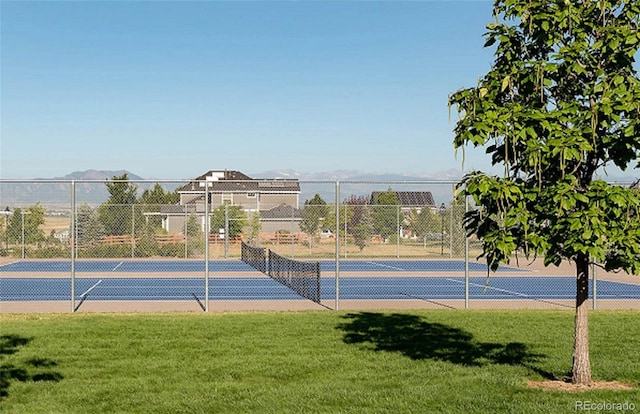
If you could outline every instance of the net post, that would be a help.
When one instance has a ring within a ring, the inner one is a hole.
[[[316,280],[316,296],[318,299],[318,303],[321,304],[321,281],[320,277],[318,277]],[[316,262],[316,273],[319,275],[320,275],[320,262]]]
[[[335,307],[334,305],[335,310],[339,310],[339,299],[340,269],[340,239],[339,235],[340,225],[340,211],[339,207],[340,193],[340,181],[336,179],[335,186],[335,220],[336,224],[335,231]]]
[[[71,261],[70,265],[71,267],[70,274],[71,288],[70,292],[71,311],[74,314],[76,310],[75,301],[75,271],[76,249],[77,238],[76,237],[76,208],[75,185],[75,181],[71,180],[71,209],[70,232],[70,240],[71,244],[70,249]]]

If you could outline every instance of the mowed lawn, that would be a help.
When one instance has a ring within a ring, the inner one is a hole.
[[[636,412],[640,410],[640,313],[631,311],[597,311],[590,314],[591,353],[594,378],[601,380],[615,380],[635,386],[632,390],[589,390],[576,393],[530,388],[528,381],[565,376],[571,365],[573,313],[569,311],[493,311],[433,310],[427,311],[369,312],[322,311],[318,312],[102,314],[0,314],[0,413],[435,413],[553,413],[576,412],[576,403],[587,401],[593,404],[634,404]]]

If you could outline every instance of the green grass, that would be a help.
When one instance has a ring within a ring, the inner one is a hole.
[[[360,312],[313,312],[178,314],[0,314],[0,412],[7,413],[339,413],[551,413],[574,412],[576,401],[634,403],[640,411],[640,391],[588,391],[577,394],[528,388],[527,380],[564,376],[570,368],[574,313],[562,311],[436,311]],[[630,311],[592,311],[590,320],[593,375],[597,380],[616,380],[640,387],[640,362],[637,357],[640,346],[639,313]]]

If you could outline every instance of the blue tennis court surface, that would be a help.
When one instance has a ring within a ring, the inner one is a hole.
[[[205,263],[201,260],[76,260],[75,265],[74,301],[163,301],[205,299]],[[446,272],[464,274],[465,262],[461,260],[340,260],[339,300],[403,300],[410,299],[430,301],[465,298],[465,281],[463,276],[448,277]],[[0,265],[0,301],[67,301],[71,299],[71,261],[28,260]],[[214,260],[209,262],[208,298],[212,301],[255,300],[304,300],[290,288],[266,276],[256,276],[256,270],[240,260]],[[520,272],[516,267],[502,267],[488,280],[484,277],[469,277],[469,300],[494,299],[528,299],[546,301],[575,298],[575,275],[552,277],[527,277],[524,272],[515,277],[504,277],[505,271]],[[599,280],[597,284],[598,299],[640,299],[640,285]],[[320,284],[320,296],[323,301],[331,301],[336,299],[336,281],[334,277],[336,266],[335,261],[320,261],[323,274]],[[469,263],[469,271],[486,272],[486,266],[480,263]],[[69,273],[64,278],[52,272]],[[589,292],[595,292],[592,280]],[[226,272],[224,278],[216,274]]]
[[[183,300],[204,299],[205,278],[90,278],[76,278],[75,293],[77,300]],[[431,300],[464,298],[465,281],[463,277],[340,277],[340,299],[378,300],[383,299],[418,299]],[[542,300],[575,298],[575,277],[508,277],[492,276],[487,283],[485,277],[471,277],[469,283],[469,299],[533,299]],[[219,278],[209,278],[209,300],[220,300],[292,300],[301,298],[290,289],[265,276],[263,277]],[[14,278],[0,278],[0,301],[61,301],[71,299],[71,278]],[[636,285],[600,280],[597,284],[599,299],[640,299],[640,285]],[[321,296],[323,300],[335,300],[335,278],[321,279]]]

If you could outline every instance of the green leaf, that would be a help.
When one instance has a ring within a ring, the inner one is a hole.
[[[505,76],[502,82],[501,88],[501,92],[503,92],[508,88],[510,81],[510,76],[508,75],[506,76]]]

